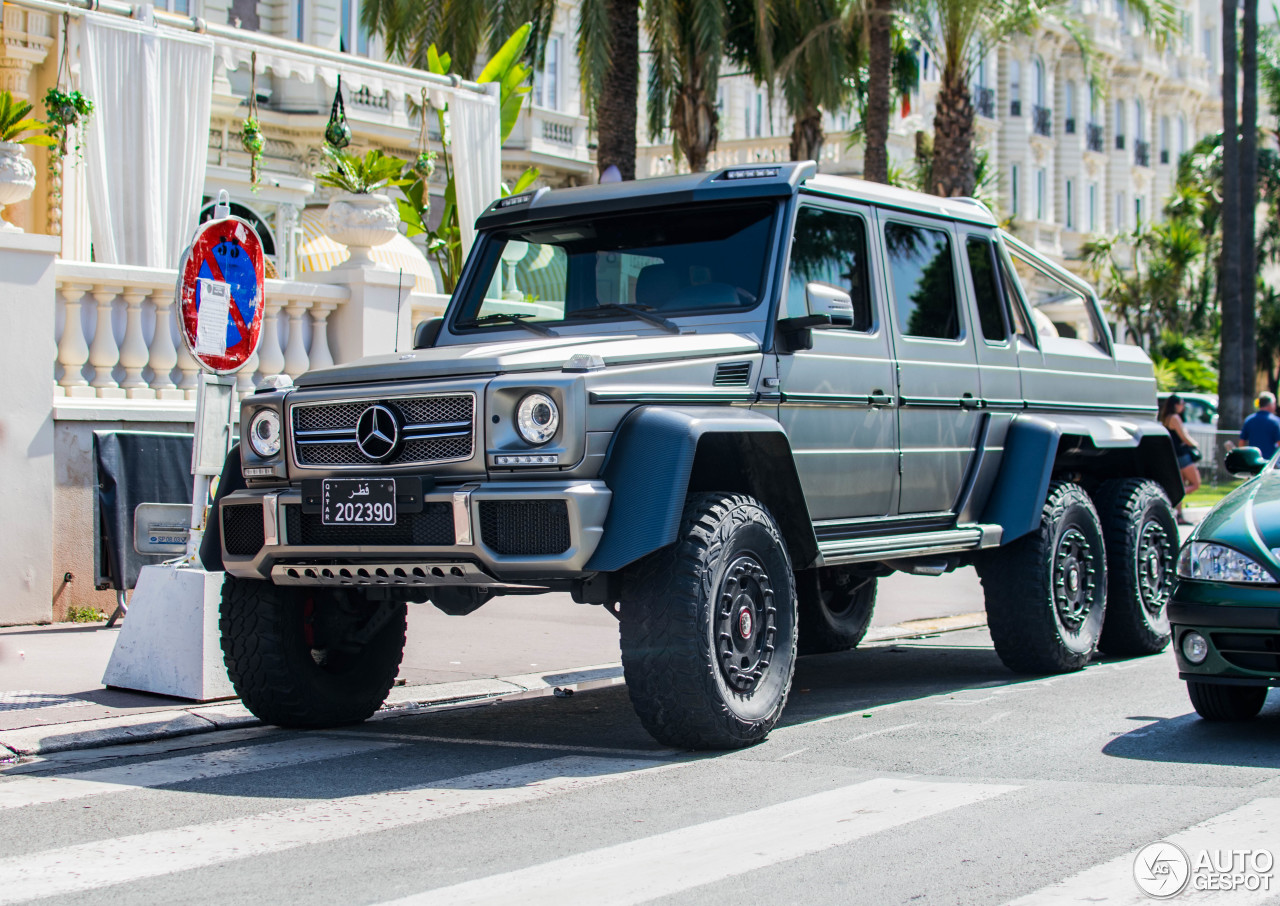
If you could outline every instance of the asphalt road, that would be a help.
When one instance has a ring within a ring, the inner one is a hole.
[[[1206,848],[1280,850],[1280,694],[1257,721],[1238,726],[1209,725],[1193,716],[1170,655],[1099,663],[1077,674],[1047,679],[1016,678],[1001,667],[983,630],[972,630],[918,642],[874,646],[847,654],[802,659],[782,725],[760,746],[728,754],[691,754],[661,749],[638,726],[623,686],[382,720],[342,731],[295,733],[263,729],[65,756],[0,774],[0,904],[43,898],[58,903],[622,904],[816,903],[820,904],[1146,902],[1133,881],[1133,854],[1167,836],[1193,856]],[[1278,901],[1272,867],[1269,893],[1186,894],[1180,899],[1238,904]]]

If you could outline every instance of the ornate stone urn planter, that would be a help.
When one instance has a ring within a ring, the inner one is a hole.
[[[0,142],[0,207],[24,201],[32,195],[36,184],[34,164],[24,155],[22,145],[12,142]],[[22,229],[0,218],[0,230],[22,232]]]
[[[370,254],[371,250],[388,242],[397,235],[400,218],[397,206],[391,198],[382,194],[362,194],[341,192],[332,199],[327,208],[323,223],[326,234],[335,241],[347,246],[351,257],[341,266],[377,266]]]

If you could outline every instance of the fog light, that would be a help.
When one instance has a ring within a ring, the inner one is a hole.
[[[1206,639],[1200,633],[1192,631],[1187,633],[1182,637],[1181,645],[1183,656],[1192,664],[1199,665],[1205,661],[1209,652],[1209,647]]]

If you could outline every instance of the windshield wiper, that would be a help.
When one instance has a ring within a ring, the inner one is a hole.
[[[550,329],[524,320],[534,316],[527,313],[507,313],[499,312],[476,318],[469,322],[458,325],[464,328],[481,326],[490,323],[507,323],[514,324],[543,336],[557,336]]]
[[[674,322],[652,312],[644,306],[619,303],[605,303],[592,308],[583,309],[572,312],[572,316],[589,316],[594,313],[624,312],[632,315],[648,323],[673,333],[681,334],[681,328]]]

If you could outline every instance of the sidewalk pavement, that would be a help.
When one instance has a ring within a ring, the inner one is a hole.
[[[566,595],[550,595],[498,598],[465,619],[446,616],[429,605],[410,607],[408,643],[398,681],[379,716],[395,716],[426,708],[622,682],[616,621],[603,609],[573,603]],[[23,757],[256,725],[258,721],[236,700],[198,704],[163,696],[104,688],[100,682],[119,631],[97,623],[0,628],[0,764]],[[880,582],[875,620],[866,641],[878,642],[917,637],[985,625],[980,587],[971,568],[936,579],[896,574]],[[1188,513],[1197,522],[1203,511]]]

